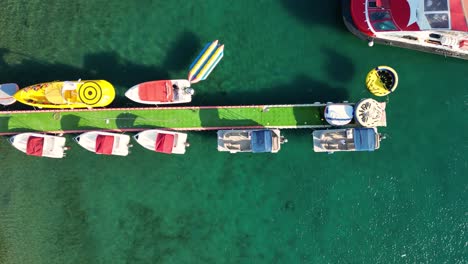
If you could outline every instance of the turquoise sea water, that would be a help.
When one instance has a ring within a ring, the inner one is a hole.
[[[375,153],[337,153],[333,155],[313,153],[311,130],[284,130],[289,142],[275,155],[230,154],[216,152],[216,132],[195,132],[189,134],[191,146],[185,156],[168,156],[149,152],[135,144],[128,158],[96,156],[73,143],[66,159],[57,160],[28,157],[12,148],[4,137],[0,139],[0,263],[339,263],[468,263],[467,149],[468,62],[425,53],[384,46],[370,48],[347,31],[342,24],[338,0],[317,2],[304,0],[170,1],[72,1],[4,0],[0,9],[0,83],[15,82],[22,86],[48,81],[74,79],[107,79],[117,87],[119,97],[112,106],[132,106],[123,96],[125,90],[134,84],[149,80],[186,77],[191,62],[205,43],[218,38],[225,46],[225,57],[207,80],[196,85],[193,105],[217,105],[279,103],[305,103],[348,100],[353,101],[370,96],[363,85],[366,72],[378,65],[390,65],[399,72],[400,84],[394,95],[378,100],[388,100],[388,127],[380,129],[389,136]]]

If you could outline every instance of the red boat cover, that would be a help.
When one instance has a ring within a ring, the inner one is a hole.
[[[29,136],[27,143],[27,147],[26,152],[28,155],[37,156],[42,156],[43,150],[44,138],[42,137]]]
[[[460,41],[460,48],[463,49],[468,50],[468,40],[464,40]]]
[[[158,134],[156,139],[155,150],[156,152],[167,153],[169,154],[172,153],[173,146],[174,142],[174,135],[172,134]]]
[[[450,0],[450,10],[451,28],[454,30],[468,32],[468,19],[465,15],[463,11],[468,12],[468,0]],[[465,8],[466,10],[463,9]]]
[[[112,153],[114,141],[114,136],[106,135],[98,135],[96,139],[96,144],[95,149],[96,153],[100,154],[111,155]]]
[[[173,89],[171,81],[156,81],[152,82],[141,83],[138,87],[138,91],[140,99],[146,101],[165,102],[169,102],[173,101]]]

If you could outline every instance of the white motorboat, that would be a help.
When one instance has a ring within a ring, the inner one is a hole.
[[[244,152],[262,153],[267,152],[272,153],[276,153],[281,149],[281,144],[287,142],[287,140],[280,136],[280,129],[263,129],[259,130],[220,130],[217,132],[218,138],[218,151],[227,151],[231,153]]]
[[[186,151],[186,149],[189,145],[187,141],[187,134],[183,133],[170,131],[155,129],[146,130],[134,135],[134,139],[142,146],[147,149],[152,151],[169,154],[184,154]]]
[[[129,99],[138,103],[145,104],[161,105],[168,104],[173,104],[186,103],[191,102],[194,91],[190,86],[190,82],[187,80],[160,80],[158,81],[153,81],[141,83],[130,88],[125,94]]]
[[[65,148],[66,138],[61,136],[57,136],[35,133],[22,133],[14,136],[10,137],[9,141],[14,147],[28,155],[41,157],[58,158],[63,158],[65,155],[65,150],[67,150],[67,146]]]
[[[130,140],[130,136],[123,134],[106,132],[98,131],[92,131],[81,134],[73,139],[81,146],[89,151],[96,153],[96,154],[109,155],[127,156],[129,154]]]

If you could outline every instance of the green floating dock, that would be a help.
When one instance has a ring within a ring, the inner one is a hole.
[[[210,130],[244,128],[258,128],[262,127],[273,128],[309,128],[330,127],[323,118],[324,104],[316,103],[314,104],[288,105],[223,106],[183,107],[121,108],[111,108],[89,109],[16,111],[0,112],[0,135],[5,135],[36,131],[56,133],[73,133],[94,130],[119,131],[139,131],[151,128],[164,128],[178,130]]]

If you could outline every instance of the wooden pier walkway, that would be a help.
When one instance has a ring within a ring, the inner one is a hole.
[[[139,131],[151,128],[164,128],[176,130],[210,130],[244,128],[309,128],[330,127],[322,118],[325,104],[315,103],[313,104],[287,105],[222,106],[178,107],[116,108],[53,110],[7,111],[0,112],[0,135],[5,135],[36,131],[55,133],[74,133],[92,130],[119,131]]]

